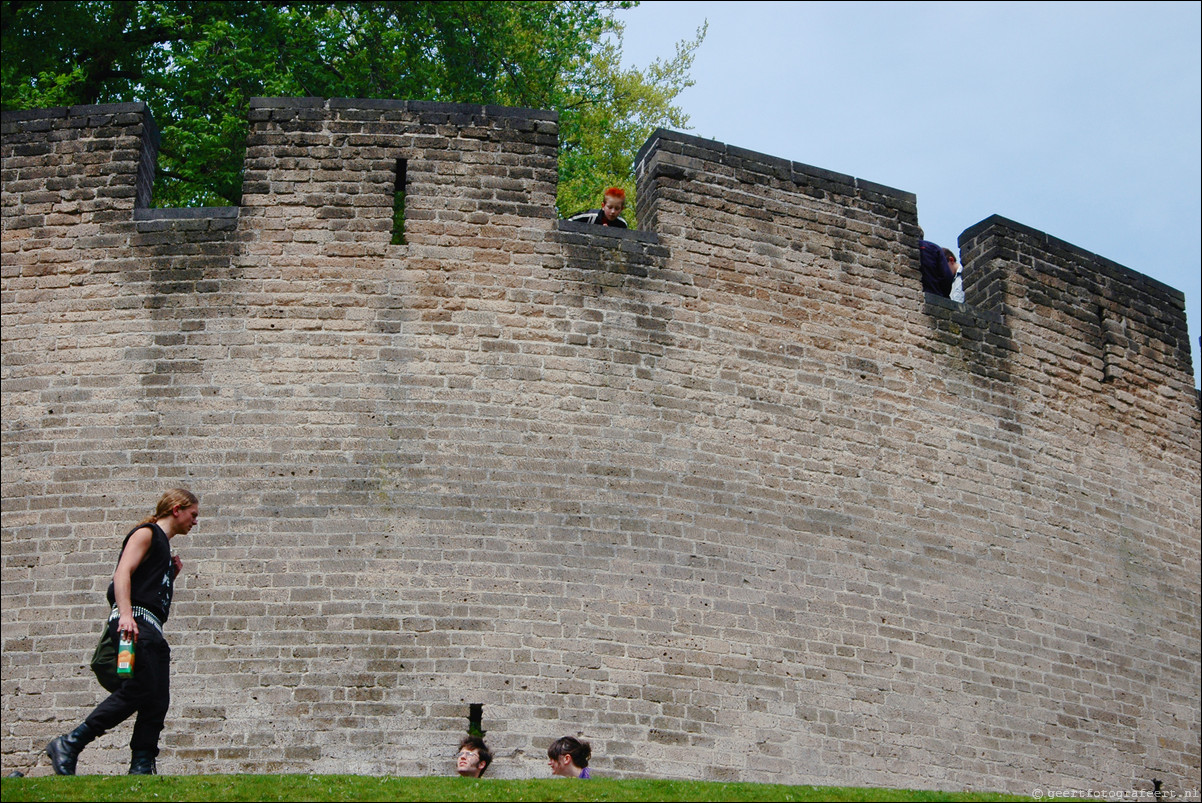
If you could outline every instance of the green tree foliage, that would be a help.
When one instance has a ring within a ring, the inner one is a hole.
[[[634,225],[634,156],[655,127],[687,128],[688,116],[672,102],[678,94],[693,83],[689,75],[693,58],[705,35],[705,28],[698,30],[693,40],[678,43],[672,59],[657,59],[644,71],[622,68],[622,25],[613,21],[611,35],[597,41],[584,62],[579,65],[580,74],[554,107],[560,112],[559,183],[556,202],[562,217],[584,209],[599,206],[605,188],[616,185],[625,189],[628,201],[623,217]]]
[[[561,119],[559,211],[564,215],[599,204],[601,191],[610,184],[633,190],[632,159],[644,139],[657,126],[685,127],[687,118],[673,101],[691,83],[687,73],[705,32],[677,45],[675,55],[642,71],[621,68],[622,26],[614,16],[635,2],[405,2],[285,3],[224,0],[217,2],[98,2],[5,0],[0,5],[2,105],[6,109],[145,100],[163,134],[154,197],[159,206],[236,205],[240,198],[248,100],[254,96],[369,97],[491,104],[557,110]]]

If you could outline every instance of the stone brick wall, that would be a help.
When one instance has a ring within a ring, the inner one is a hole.
[[[1002,790],[1199,788],[1200,424],[1180,292],[1010,220],[989,218],[962,235],[969,304],[923,296],[919,283],[916,198],[904,191],[673,132],[657,131],[639,155],[639,231],[601,231],[554,220],[558,121],[552,113],[490,107],[363,100],[272,99],[253,102],[242,207],[164,211],[144,208],[154,126],[140,104],[5,113],[3,120],[3,726],[3,771],[48,772],[39,750],[100,700],[87,669],[120,539],[168,486],[186,484],[202,497],[201,525],[174,545],[186,564],[170,623],[175,695],[159,763],[163,772],[328,772],[448,774],[472,705],[480,705],[498,777],[543,777],[547,744],[569,732],[592,740],[598,775]],[[129,724],[83,753],[80,772],[119,772]],[[404,245],[390,243],[399,162],[405,186]]]

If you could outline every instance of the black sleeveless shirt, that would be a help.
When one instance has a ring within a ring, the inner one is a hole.
[[[163,530],[154,522],[137,526],[127,534],[122,546],[122,555],[130,538],[141,527],[150,527],[153,533],[149,549],[141,562],[131,574],[131,604],[147,609],[162,622],[167,622],[172,597],[174,576],[169,539]],[[109,583],[107,598],[110,605],[116,605],[114,583]]]

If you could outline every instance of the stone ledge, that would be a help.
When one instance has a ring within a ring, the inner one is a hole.
[[[86,116],[96,114],[120,114],[148,112],[147,105],[142,101],[135,102],[62,106],[43,109],[15,110],[5,110],[0,113],[0,120],[7,121],[21,121],[41,119],[53,119],[77,116]]]
[[[223,219],[238,218],[241,207],[221,207],[160,208],[148,208],[134,209],[134,221],[173,220],[198,219],[208,218]]]
[[[968,303],[954,301],[948,298],[924,291],[924,312],[929,314],[936,313],[936,308],[947,312],[939,314],[953,313],[956,317],[970,318],[978,322],[1002,325],[1004,321],[1002,314],[993,311],[979,309]]]
[[[1107,258],[1034,228],[995,214],[965,229],[958,237],[957,244],[961,248],[970,241],[987,233],[992,229],[1001,229],[1030,238],[1042,249],[1049,253],[1056,251],[1065,251],[1077,257],[1117,273],[1125,280],[1135,285],[1143,285],[1156,290],[1158,294],[1181,300],[1184,307],[1184,293],[1155,279]]]
[[[254,97],[249,102],[249,109],[355,109],[389,111],[436,112],[451,114],[477,114],[488,117],[501,118],[517,118],[547,121],[558,121],[558,113],[548,110],[476,104],[389,99],[308,97],[304,98]]]
[[[713,153],[715,160],[724,163],[731,158],[762,167],[764,172],[788,177],[796,183],[805,183],[809,178],[846,186],[846,194],[852,195],[857,191],[865,191],[884,196],[892,197],[911,204],[916,203],[916,194],[844,174],[727,144],[722,142],[661,128],[653,131],[635,156],[634,165],[640,165],[660,140],[684,144]]]
[[[653,232],[631,229],[622,229],[594,224],[577,222],[568,220],[557,220],[557,231],[641,242],[649,244],[659,244],[658,235]]]

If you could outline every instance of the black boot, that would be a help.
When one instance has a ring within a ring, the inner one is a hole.
[[[157,751],[143,750],[132,750],[131,762],[128,775],[157,775],[156,759]]]
[[[50,759],[55,773],[59,775],[75,775],[78,756],[82,749],[100,734],[91,728],[84,722],[68,734],[60,736],[52,740],[46,747],[46,752]]]

